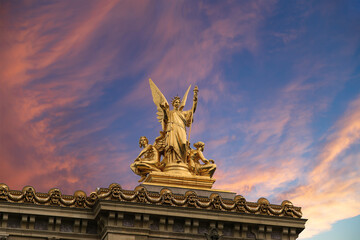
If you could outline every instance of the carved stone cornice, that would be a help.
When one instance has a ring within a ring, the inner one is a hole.
[[[118,183],[113,183],[107,188],[101,188],[87,196],[85,192],[80,190],[76,191],[73,195],[63,195],[58,188],[51,188],[48,193],[42,193],[36,192],[34,188],[30,186],[25,186],[22,191],[14,190],[10,190],[6,184],[0,184],[0,201],[15,203],[26,203],[40,205],[47,205],[74,208],[85,208],[92,209],[98,200],[108,200],[124,202],[130,202],[146,204],[170,206],[177,207],[202,209],[212,211],[218,211],[242,213],[295,218],[302,218],[301,207],[295,207],[290,201],[285,200],[279,205],[272,204],[265,198],[261,198],[256,202],[247,202],[243,196],[239,195],[235,196],[232,200],[228,199],[224,199],[217,193],[213,193],[208,197],[200,197],[193,191],[189,190],[184,195],[173,194],[171,190],[164,188],[159,193],[153,192],[148,192],[146,188],[142,186],[138,186],[133,190],[124,190]]]

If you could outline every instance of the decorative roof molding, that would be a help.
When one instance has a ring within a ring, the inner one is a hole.
[[[123,202],[130,202],[157,205],[161,205],[179,207],[195,208],[199,209],[252,214],[258,214],[272,216],[284,217],[301,218],[302,214],[300,207],[295,207],[290,201],[285,200],[279,205],[272,204],[265,198],[260,198],[256,203],[252,202],[247,202],[243,196],[239,195],[235,196],[233,200],[223,199],[218,193],[213,193],[208,197],[200,197],[193,191],[189,190],[183,195],[173,194],[171,190],[164,188],[158,193],[148,192],[146,188],[142,186],[138,186],[133,190],[124,190],[118,183],[113,183],[107,188],[101,188],[87,196],[85,192],[81,190],[76,191],[73,195],[63,195],[58,188],[51,188],[48,193],[39,193],[31,186],[25,186],[22,191],[14,190],[10,190],[6,184],[0,184],[0,202],[4,201],[12,203],[27,203],[39,205],[45,205],[66,207],[75,208],[93,208],[96,203],[100,200],[109,200]]]

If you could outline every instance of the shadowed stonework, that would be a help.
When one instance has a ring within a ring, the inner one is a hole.
[[[21,191],[9,189],[5,184],[0,184],[0,236],[4,239],[26,239],[30,236],[45,240],[49,236],[55,236],[55,239],[164,239],[211,239],[211,235],[221,239],[296,239],[299,233],[304,229],[305,219],[301,219],[301,208],[293,206],[291,202],[286,200],[280,205],[270,204],[267,199],[261,198],[256,202],[247,202],[244,197],[238,195],[231,199],[224,199],[216,192],[207,197],[200,197],[192,189],[182,194],[173,194],[171,190],[164,188],[159,192],[149,192],[144,186],[139,186],[132,190],[123,190],[119,184],[114,183],[107,188],[101,188],[87,196],[83,191],[77,191],[72,195],[62,195],[59,189],[52,189],[47,193],[37,193],[33,187],[27,186]]]

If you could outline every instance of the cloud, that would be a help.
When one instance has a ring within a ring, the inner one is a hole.
[[[285,86],[278,90],[273,91],[270,97],[264,95],[264,101],[245,111],[251,118],[237,122],[228,122],[224,125],[230,130],[224,134],[229,136],[233,134],[245,139],[227,143],[228,147],[222,153],[227,152],[221,157],[225,164],[220,163],[215,177],[217,181],[215,185],[217,189],[228,189],[243,195],[250,201],[254,201],[263,196],[268,198],[273,203],[280,203],[285,199],[289,199],[297,206],[301,206],[305,218],[309,218],[305,231],[301,234],[301,238],[307,238],[322,231],[328,230],[335,221],[358,215],[359,206],[356,202],[359,190],[359,165],[357,161],[359,154],[353,148],[359,144],[359,98],[353,101],[344,114],[325,135],[322,139],[315,138],[318,130],[312,125],[315,117],[327,110],[344,82],[349,80],[351,73],[352,65],[337,72],[338,65],[328,60],[323,56],[314,54],[311,58],[299,59],[294,66],[292,77]],[[326,94],[317,94],[325,90]]]
[[[108,157],[110,159],[124,159],[117,154],[108,151],[114,147],[108,142],[102,142],[103,146],[99,148],[94,141],[88,140],[90,135],[105,129],[112,121],[118,117],[121,113],[114,114],[110,117],[92,123],[90,119],[98,119],[99,113],[90,113],[85,116],[77,115],[76,111],[83,111],[102,95],[102,89],[99,85],[113,80],[107,69],[113,62],[116,52],[105,49],[106,54],[95,50],[88,54],[89,47],[96,45],[96,33],[101,34],[102,26],[108,20],[111,10],[118,4],[115,0],[102,4],[94,2],[84,5],[78,2],[70,6],[64,2],[56,2],[44,4],[38,3],[37,6],[24,5],[20,8],[16,8],[11,4],[7,4],[4,33],[1,39],[2,56],[0,60],[2,67],[0,71],[1,86],[0,93],[1,118],[0,135],[0,152],[1,162],[5,162],[1,181],[10,183],[10,187],[21,189],[24,185],[31,184],[41,191],[45,191],[54,186],[62,185],[70,192],[78,187],[89,188],[83,181],[84,177],[94,175],[101,167],[100,159]],[[86,164],[94,168],[87,168],[88,172],[83,172]],[[86,140],[87,148],[80,143]],[[76,144],[78,149],[70,148]],[[92,56],[100,59],[88,59]],[[111,110],[105,108],[102,113]],[[67,153],[64,149],[71,149]]]
[[[241,121],[220,123],[216,122],[210,129],[214,129],[217,126],[227,126],[220,136],[217,141],[223,142],[226,141],[224,145],[217,145],[215,149],[220,150],[220,153],[215,153],[214,159],[217,160],[218,168],[215,177],[218,179],[216,183],[216,188],[221,189],[230,189],[244,196],[251,201],[256,201],[261,197],[267,197],[271,201],[280,201],[272,203],[282,203],[277,197],[277,193],[284,191],[295,182],[300,180],[308,163],[304,155],[308,153],[313,141],[309,127],[313,114],[312,109],[307,108],[302,106],[304,92],[294,92],[290,93],[281,90],[268,102],[261,102],[262,106],[257,106],[251,110],[247,110],[247,114],[251,117]],[[245,114],[242,112],[236,114]]]
[[[144,90],[147,89],[147,79],[150,78],[159,86],[166,96],[168,92],[175,94],[187,88],[188,85],[196,83],[204,87],[204,96],[205,101],[209,101],[208,96],[214,88],[223,91],[224,87],[224,83],[218,73],[217,64],[224,60],[233,52],[249,51],[252,52],[257,52],[258,39],[256,34],[270,8],[274,4],[271,0],[265,4],[254,1],[253,2],[237,4],[229,2],[228,4],[216,4],[210,7],[206,4],[201,3],[171,2],[166,3],[166,10],[161,17],[153,20],[156,22],[153,35],[151,35],[149,40],[152,45],[145,50],[141,55],[142,62],[154,61],[149,67],[148,72],[144,79],[125,99],[130,102],[142,100],[149,97],[143,94]],[[203,14],[205,18],[196,17],[199,13]],[[215,8],[222,11],[214,11]]]
[[[150,97],[146,78],[135,80],[133,85],[124,86],[128,91],[120,92],[120,100],[97,107],[97,101],[105,101],[106,91],[120,88],[128,78],[135,79],[133,72],[148,72],[160,86],[166,82],[177,81],[179,89],[197,81],[209,84],[204,90],[203,100],[208,101],[212,87],[224,92],[226,87],[218,74],[212,76],[218,62],[222,60],[229,51],[256,50],[256,28],[261,23],[263,11],[256,3],[245,3],[240,6],[226,6],[222,14],[215,12],[205,4],[199,3],[191,4],[184,2],[164,2],[164,8],[156,8],[149,1],[139,5],[131,1],[120,2],[112,1],[105,3],[92,2],[87,5],[80,1],[75,3],[60,2],[28,4],[17,6],[7,3],[4,12],[5,26],[1,41],[2,56],[0,60],[1,92],[1,143],[0,155],[5,164],[2,179],[12,183],[9,187],[18,188],[31,183],[41,191],[47,191],[48,188],[61,184],[71,191],[79,187],[88,188],[81,180],[104,168],[101,159],[106,159],[106,163],[117,165],[130,160],[120,156],[131,158],[125,151],[131,152],[125,141],[117,138],[115,132],[109,134],[109,128],[129,109],[145,97],[144,88]],[[165,84],[169,87],[165,92],[176,90],[177,84]],[[206,21],[195,16],[200,12],[208,16]],[[119,146],[115,147],[113,140],[118,140]],[[44,181],[51,176],[54,181]],[[124,131],[123,136],[127,136],[128,132]]]
[[[280,189],[285,187],[291,181],[297,178],[297,176],[301,173],[299,168],[295,168],[297,163],[297,159],[289,159],[289,160],[270,166],[267,164],[257,165],[253,167],[244,167],[238,170],[225,173],[220,170],[218,170],[216,177],[222,179],[227,179],[216,185],[216,189],[230,189],[246,197],[250,201],[257,201],[258,198],[263,197],[265,192],[272,200],[275,196],[271,194],[273,193],[275,189]],[[272,202],[278,204],[281,202]]]
[[[351,103],[341,119],[325,134],[326,126],[315,130],[313,119],[326,112],[350,75],[354,64],[344,56],[354,52],[355,40],[343,50],[340,57],[336,49],[328,52],[312,42],[325,42],[302,25],[299,29],[289,28],[282,31],[269,31],[284,42],[274,55],[266,53],[269,40],[263,30],[275,22],[273,9],[279,5],[274,1],[261,1],[217,3],[178,1],[164,1],[160,8],[149,1],[119,1],[97,2],[79,1],[72,3],[61,1],[46,3],[26,4],[18,6],[8,3],[1,9],[5,34],[0,35],[0,112],[0,156],[2,164],[1,182],[6,182],[13,190],[31,184],[40,192],[56,186],[70,193],[80,188],[89,192],[117,181],[124,187],[132,188],[138,177],[131,173],[128,166],[138,151],[138,136],[157,134],[160,127],[155,118],[155,111],[147,79],[152,78],[168,98],[177,94],[181,96],[190,84],[199,84],[199,103],[190,141],[202,140],[206,143],[205,156],[214,159],[218,166],[216,188],[233,190],[254,201],[263,195],[278,204],[286,197],[296,205],[303,207],[304,216],[310,218],[303,238],[329,228],[334,221],[358,214],[348,206],[359,207],[355,200],[359,198],[358,153],[354,148],[359,142],[359,98]],[[249,55],[254,58],[254,67],[259,74],[233,79],[228,76],[224,66],[236,63],[232,58],[236,53],[244,57],[236,68],[246,72]],[[276,72],[279,82],[264,74],[264,65],[269,64],[269,69],[279,63],[275,54],[291,55],[290,63]],[[265,89],[260,97],[258,92],[249,88],[247,81],[256,81],[251,88]],[[326,50],[333,41],[341,36],[326,40]],[[316,140],[319,133],[323,135],[323,139]],[[190,93],[186,110],[191,101]],[[303,37],[311,34],[309,39]]]
[[[332,129],[332,132],[326,137],[326,141],[319,154],[316,160],[316,165],[308,175],[306,183],[296,187],[281,195],[281,197],[290,199],[295,203],[302,203],[304,217],[309,219],[306,230],[301,237],[308,238],[320,232],[330,229],[332,224],[339,220],[356,216],[360,213],[359,195],[360,191],[360,179],[358,175],[360,168],[358,160],[360,156],[358,150],[354,152],[349,148],[354,145],[358,145],[360,138],[360,95],[352,101],[342,117],[338,120]]]

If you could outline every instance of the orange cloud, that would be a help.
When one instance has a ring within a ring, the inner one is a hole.
[[[5,10],[5,34],[1,34],[0,83],[0,155],[2,166],[1,182],[5,182],[12,188],[21,189],[24,185],[31,184],[39,191],[47,191],[50,187],[58,186],[71,193],[80,187],[89,192],[98,186],[107,186],[112,182],[120,182],[123,187],[131,188],[136,181],[127,166],[138,150],[131,150],[128,131],[118,135],[112,131],[105,136],[94,137],[125,114],[128,106],[133,111],[147,111],[147,105],[154,107],[151,117],[155,117],[155,109],[152,102],[147,78],[152,77],[167,97],[177,93],[181,96],[189,84],[198,84],[200,88],[199,99],[211,106],[231,108],[232,113],[244,114],[235,107],[244,97],[239,94],[231,95],[231,83],[224,81],[217,68],[230,52],[248,51],[256,55],[259,50],[258,30],[262,25],[266,14],[275,2],[260,3],[253,1],[236,6],[220,4],[213,8],[201,3],[188,7],[186,2],[164,1],[164,12],[150,2],[122,1],[93,2],[85,4],[81,1],[72,3],[62,1],[42,5],[14,13],[9,9]],[[219,167],[216,187],[233,190],[252,200],[281,191],[286,192],[278,198],[288,198],[296,205],[303,206],[304,216],[310,218],[303,236],[309,236],[329,227],[334,221],[358,214],[351,206],[359,210],[358,200],[359,185],[357,155],[351,156],[346,151],[359,140],[359,100],[354,101],[344,116],[334,127],[309,176],[304,175],[304,168],[311,166],[304,155],[314,143],[309,125],[313,112],[313,102],[307,106],[301,105],[303,91],[311,91],[325,83],[307,84],[309,79],[323,70],[323,64],[308,62],[298,67],[299,76],[267,104],[247,111],[252,116],[250,120],[238,122],[238,115],[227,116],[221,112],[220,117],[213,118],[214,109],[198,108],[192,132],[192,142],[207,129],[217,129],[212,137],[213,141],[206,141],[206,156],[214,158]],[[135,81],[131,87],[118,94],[118,102],[103,105],[98,109],[87,109],[116,83],[122,86],[129,78]],[[190,14],[196,8],[209,18],[206,22],[186,16]],[[293,180],[302,185],[290,191],[286,190]],[[344,168],[334,168],[342,157]],[[338,79],[325,76],[321,75],[323,79]],[[338,176],[339,170],[346,173]],[[145,108],[138,110],[140,104]],[[234,172],[235,167],[241,169]]]
[[[335,125],[331,134],[327,138],[326,143],[319,155],[317,164],[308,176],[307,183],[284,194],[280,197],[291,199],[293,202],[302,204],[304,217],[309,219],[306,230],[301,236],[303,238],[308,238],[320,232],[331,229],[331,224],[337,221],[359,215],[360,213],[360,204],[358,200],[360,196],[360,178],[357,176],[360,169],[359,159],[360,155],[353,155],[347,152],[347,149],[358,142],[360,138],[360,96],[350,104],[350,105],[344,114]],[[334,169],[335,163],[340,166]]]
[[[267,164],[259,165],[251,168],[245,167],[239,170],[235,171],[231,171],[231,173],[225,173],[220,170],[218,170],[216,177],[223,180],[216,183],[216,188],[221,189],[230,189],[250,199],[247,200],[255,201],[266,194],[268,195],[274,191],[274,189],[283,187],[290,181],[294,180],[301,173],[299,168],[295,168],[297,159],[290,159],[278,164],[273,164],[276,166],[268,166]]]
[[[246,124],[242,123],[235,126],[245,132],[245,145],[239,146],[239,150],[232,154],[230,158],[220,159],[230,163],[221,165],[215,176],[218,180],[215,186],[219,189],[229,189],[245,196],[248,200],[255,201],[262,196],[269,197],[274,201],[280,202],[285,199],[292,201],[295,205],[303,207],[304,218],[309,218],[305,231],[301,234],[301,238],[308,238],[322,231],[328,230],[335,221],[359,215],[360,206],[357,202],[360,190],[358,173],[360,168],[359,154],[346,151],[359,142],[360,134],[360,97],[353,101],[345,113],[334,126],[328,134],[325,145],[315,142],[309,127],[315,106],[305,107],[301,96],[307,88],[302,88],[300,81],[298,87],[290,89],[286,87],[277,98],[272,99],[272,103],[261,109],[257,109],[253,120]],[[309,153],[309,149],[321,152],[313,161],[304,154]],[[322,108],[324,103],[318,103],[316,107]],[[234,171],[235,166],[241,170]],[[231,168],[225,168],[231,164]]]
[[[226,150],[231,152],[231,157],[223,157],[219,154],[220,159],[216,159],[219,166],[218,170],[215,176],[218,180],[216,183],[216,188],[225,189],[229,189],[243,195],[250,200],[255,201],[262,196],[271,198],[280,201],[275,194],[287,188],[292,181],[298,181],[303,174],[306,161],[303,156],[307,151],[312,142],[308,125],[311,120],[311,112],[306,109],[298,109],[299,104],[296,93],[290,96],[284,93],[272,100],[271,104],[267,104],[261,108],[257,109],[253,118],[247,122],[236,123],[233,127],[230,123],[222,124],[217,123],[217,126],[228,126],[232,135],[219,139],[220,142],[237,140],[240,142],[238,150],[233,142],[224,144],[233,146]],[[245,133],[245,141],[233,134],[239,133],[238,129]],[[217,145],[217,149],[225,145]]]

